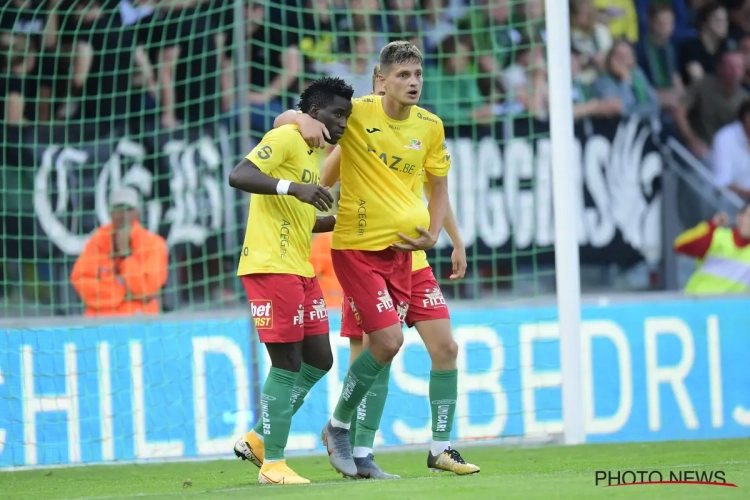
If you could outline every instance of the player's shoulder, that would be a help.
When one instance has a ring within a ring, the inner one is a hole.
[[[273,129],[267,132],[261,141],[261,143],[268,142],[273,142],[289,150],[294,150],[309,149],[299,132],[299,127],[295,124],[286,124]]]
[[[410,118],[415,121],[423,123],[426,128],[433,129],[438,129],[438,128],[442,130],[443,126],[442,120],[435,114],[419,106],[414,106]]]
[[[374,108],[378,106],[379,100],[383,97],[376,95],[365,95],[360,97],[352,99],[353,109],[363,109]]]
[[[265,134],[263,140],[270,139],[288,139],[294,136],[299,136],[299,130],[297,124],[287,124],[271,129]]]

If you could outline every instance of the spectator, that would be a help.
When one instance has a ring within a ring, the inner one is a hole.
[[[28,75],[24,84],[25,102],[29,105],[25,112],[26,118],[47,121],[52,117],[52,100],[57,79],[57,60],[54,53],[58,42],[57,36],[59,25],[57,13],[58,0],[42,0],[33,2],[26,0],[6,0],[0,8],[0,34],[11,34],[20,38],[27,38],[25,42],[17,40],[13,46],[24,46],[24,68],[21,73]]]
[[[494,116],[492,107],[486,104],[477,84],[476,75],[469,71],[471,60],[471,52],[469,43],[451,35],[443,41],[438,50],[438,66],[428,66],[424,68],[424,84],[421,98],[424,106],[438,113],[446,126],[467,125],[479,120],[484,121],[491,120]]]
[[[685,93],[678,71],[677,55],[671,40],[674,30],[674,15],[671,5],[665,4],[654,4],[649,8],[648,33],[641,41],[638,46],[638,64],[644,71],[649,81],[656,91],[662,110],[671,111],[680,105]]]
[[[571,31],[571,45],[581,56],[581,61],[583,65],[579,74],[579,79],[586,84],[591,84],[604,69],[604,60],[613,43],[611,36],[606,26],[597,21],[593,0],[572,0],[571,5],[570,17]]]
[[[339,16],[339,20],[337,24],[338,29],[346,33],[345,38],[339,43],[345,51],[353,52],[352,47],[353,43],[352,36],[357,32],[371,32],[377,35],[373,42],[376,47],[381,47],[388,43],[388,35],[385,35],[388,21],[387,17],[382,13],[379,0],[351,0],[345,7],[345,11]]]
[[[337,39],[334,30],[334,21],[329,0],[306,0],[305,5],[306,9],[302,16],[303,26],[301,31],[300,50],[304,57],[305,71],[309,76],[320,74],[326,71],[324,66],[332,63],[336,60],[337,46]]]
[[[527,40],[518,46],[514,59],[514,63],[508,66],[503,73],[503,82],[507,92],[509,101],[519,103],[523,109],[533,116],[542,118],[546,112],[547,104],[547,86],[546,67],[542,43],[531,40]]]
[[[386,5],[388,9],[388,17],[387,22],[388,28],[387,32],[391,35],[391,41],[413,38],[420,30],[421,20],[417,12],[417,0],[387,0]]]
[[[639,41],[639,29],[637,12],[633,0],[595,0],[595,6],[598,12],[598,16],[599,22],[604,23],[608,27],[610,35],[614,39],[623,38],[634,44]]]
[[[422,6],[424,10],[421,23],[422,45],[425,53],[429,54],[434,53],[440,43],[447,37],[455,32],[455,27],[448,15],[446,10],[447,4],[447,0],[422,0]]]
[[[750,33],[750,0],[724,0],[723,4],[726,8],[728,13],[729,22],[728,39],[736,45],[742,38]]]
[[[721,128],[716,134],[713,141],[711,153],[712,165],[716,184],[734,192],[745,200],[750,202],[750,101],[745,101],[740,107],[737,120]]]
[[[139,194],[133,189],[126,187],[113,192],[110,197],[112,223],[101,227],[92,235],[75,264],[71,276],[73,286],[85,304],[87,316],[103,316],[145,314],[159,314],[160,308],[159,293],[167,281],[168,249],[163,238],[144,229],[138,221]]]
[[[222,108],[219,69],[222,63],[218,51],[212,17],[199,5],[184,4],[179,3],[162,6],[155,17],[147,17],[152,50],[158,50],[158,80],[161,86],[161,124],[169,128],[175,127],[184,122],[192,123],[206,121],[220,114]]]
[[[343,60],[337,63],[328,65],[327,72],[334,76],[342,78],[353,87],[355,96],[360,96],[369,95],[372,91],[372,78],[373,68],[378,62],[378,54],[375,49],[373,43],[373,36],[369,33],[360,33],[355,36],[355,53]]]
[[[725,44],[728,31],[728,22],[726,10],[719,2],[708,2],[697,11],[696,20],[699,31],[697,37],[687,40],[682,46],[680,52],[680,73],[685,85],[690,85],[699,80],[705,75],[714,72],[718,55]]]
[[[546,42],[545,9],[545,0],[523,0],[525,1],[516,3],[516,11],[515,13],[519,23],[523,28],[522,35],[532,39],[540,39]]]
[[[727,214],[721,213],[714,216],[711,221],[702,223],[682,233],[674,242],[674,252],[698,259],[698,267],[685,287],[685,293],[699,295],[737,294],[750,292],[750,224],[750,203],[736,215],[736,226],[731,229],[725,226],[730,223]]]
[[[619,100],[620,106],[620,114],[625,116],[636,115],[656,115],[659,111],[659,103],[656,93],[643,72],[636,64],[632,48],[627,41],[619,40],[612,47],[607,55],[605,62],[606,73],[599,78],[593,83],[594,94],[597,98],[606,100],[613,99]]]
[[[736,119],[738,109],[748,95],[742,87],[745,71],[743,55],[734,51],[726,51],[721,55],[716,75],[707,75],[688,89],[684,109],[677,108],[674,112],[675,123],[689,148],[696,156],[704,160],[708,158],[709,150],[707,145],[711,143],[717,131],[722,127]]]
[[[68,44],[75,47],[72,69],[73,73],[70,92],[72,98],[61,111],[61,118],[81,119],[94,126],[107,128],[112,125],[114,120],[122,120],[126,118],[130,109],[130,92],[136,42],[135,33],[132,29],[124,27],[119,13],[105,10],[99,1],[93,0],[85,5],[74,0],[64,0],[63,5],[70,10],[61,28],[61,38]]]
[[[253,130],[262,131],[271,128],[275,117],[291,106],[291,102],[285,102],[285,97],[296,89],[298,76],[302,68],[302,57],[298,47],[297,31],[293,29],[283,30],[268,22],[268,7],[257,1],[251,1],[248,5],[246,30],[248,42],[249,79],[251,88],[248,97],[251,108],[251,126]],[[282,12],[281,17],[292,23],[293,12]]]
[[[472,46],[474,50],[475,63],[480,71],[480,87],[484,95],[491,96],[502,93],[502,70],[510,61],[510,57],[516,45],[520,43],[523,37],[522,33],[510,22],[510,0],[495,0],[486,2],[484,8],[472,9],[464,18],[459,21],[459,33],[463,36],[470,37]]]
[[[5,125],[22,125],[25,120],[24,116],[25,98],[27,94],[24,73],[26,69],[26,48],[29,42],[27,37],[13,35],[9,33],[0,33],[0,111]],[[0,138],[4,137],[5,127],[1,127]]]
[[[580,81],[579,75],[582,65],[581,59],[584,59],[581,55],[573,51],[571,55],[571,66],[573,81],[572,86],[573,108],[574,119],[605,117],[610,117],[619,115],[621,106],[618,98],[610,98],[605,100],[593,98],[590,86]]]

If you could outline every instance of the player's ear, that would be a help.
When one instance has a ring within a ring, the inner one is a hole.
[[[309,109],[308,113],[307,114],[313,118],[317,118],[319,110],[318,106],[316,104],[312,104]]]

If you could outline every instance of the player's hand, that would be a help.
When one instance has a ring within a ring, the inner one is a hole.
[[[324,124],[317,120],[306,114],[300,114],[297,118],[296,122],[300,134],[310,148],[324,148],[327,144],[326,140],[330,140],[330,134]]]
[[[451,280],[459,280],[464,278],[467,268],[467,260],[465,248],[462,246],[458,247],[454,247],[451,257],[452,265],[452,273],[449,278]]]
[[[304,203],[310,204],[322,212],[327,212],[332,208],[334,201],[333,197],[329,191],[322,186],[315,184],[304,184],[292,183],[289,188],[288,193]]]
[[[432,235],[428,230],[418,225],[417,230],[420,235],[417,239],[413,239],[402,233],[398,233],[398,235],[405,243],[396,242],[390,246],[395,250],[407,252],[422,250],[428,250],[434,247],[437,242],[437,237]]]

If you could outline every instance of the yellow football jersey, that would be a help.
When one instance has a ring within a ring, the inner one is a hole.
[[[427,257],[426,252],[422,250],[412,252],[412,272],[414,272],[430,267]],[[421,180],[422,181],[414,183],[414,193],[420,200],[424,200],[424,182],[426,182],[426,177],[422,171]]]
[[[316,221],[316,208],[291,196],[265,195],[251,195],[246,231],[238,268],[238,275],[269,273],[274,274],[291,274],[307,277],[316,276],[310,260],[312,230]],[[296,125],[286,125],[267,132],[259,144],[245,157],[263,172],[272,177],[302,184],[320,184],[320,163],[317,150],[308,147],[299,133]]]
[[[332,248],[374,251],[385,249],[399,240],[398,232],[414,238],[418,237],[417,226],[429,228],[429,213],[421,196],[415,195],[415,183],[423,183],[423,170],[437,176],[446,176],[450,167],[450,156],[447,152],[442,121],[436,115],[416,106],[412,107],[410,116],[404,120],[393,120],[384,113],[380,96],[369,96],[353,100],[353,112],[349,119],[346,131],[339,143],[341,147],[341,191],[337,221],[333,235]]]

